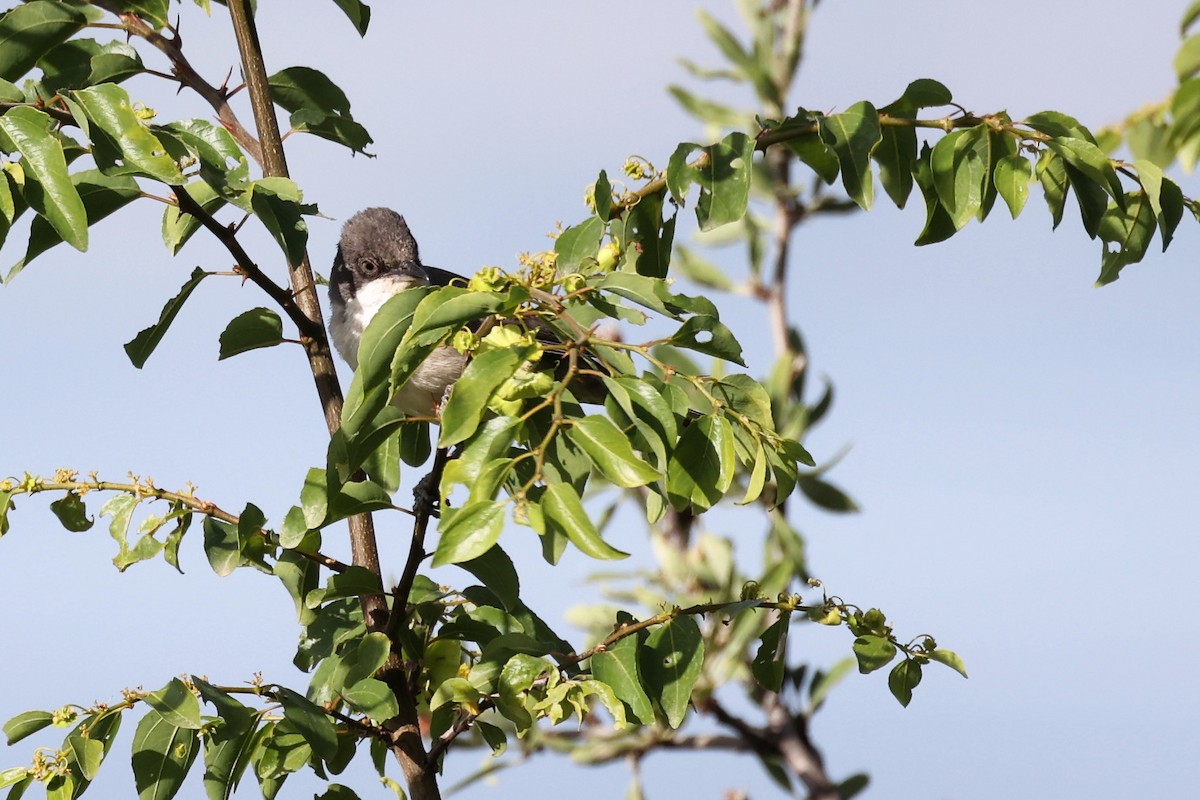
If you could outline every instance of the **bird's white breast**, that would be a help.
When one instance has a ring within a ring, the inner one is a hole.
[[[364,330],[385,302],[399,292],[419,284],[408,276],[389,275],[373,280],[358,290],[354,298],[343,304],[334,303],[331,324],[331,333],[334,345],[342,357],[353,369],[357,369],[359,344]]]

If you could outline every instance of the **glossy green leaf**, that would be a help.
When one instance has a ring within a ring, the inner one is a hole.
[[[363,152],[373,141],[372,137],[351,115],[350,103],[344,92],[323,73],[312,68],[297,66],[282,70],[268,78],[273,100],[291,113],[290,123],[294,129],[311,133],[320,137],[343,145],[355,152]]]
[[[142,331],[129,342],[123,346],[132,364],[140,369],[158,345],[190,295],[203,279],[210,274],[198,267],[196,267],[177,295],[170,299],[162,309],[158,322]]]
[[[1162,169],[1152,162],[1145,160],[1137,160],[1135,164],[1140,182],[1154,212],[1162,240],[1164,252],[1174,237],[1174,233],[1182,217],[1184,206],[1183,196],[1178,184],[1163,175]]]
[[[332,0],[347,16],[361,36],[365,36],[368,28],[371,16],[371,10],[367,5],[359,0]]]
[[[952,131],[940,140],[933,148],[931,162],[933,181],[942,205],[948,213],[956,229],[961,229],[982,207],[985,181],[990,179],[986,150],[988,138],[988,129],[982,125],[971,128]]]
[[[702,188],[696,208],[696,212],[701,231],[708,231],[740,219],[745,215],[748,203],[751,173],[753,164],[754,140],[742,133],[731,133],[719,143],[702,149],[708,161],[697,170]]]
[[[10,746],[35,733],[51,725],[53,721],[53,716],[51,712],[35,710],[21,713],[13,717],[3,724],[3,729],[6,739],[6,743]]]
[[[15,82],[29,72],[44,55],[82,29],[87,23],[87,17],[78,9],[68,4],[47,0],[37,0],[13,7],[0,17],[0,78]]]
[[[188,772],[200,751],[198,731],[193,728],[183,728],[173,725],[154,710],[150,710],[140,721],[134,734],[132,763],[135,785],[137,789],[139,800],[168,800],[177,794]]]
[[[233,199],[246,188],[250,177],[248,159],[229,131],[222,126],[203,119],[188,119],[173,122],[153,129],[169,147],[183,148],[183,152],[173,153],[178,158],[194,158],[199,160],[200,178],[209,187],[225,199]],[[190,191],[194,200],[204,206],[206,199]]]
[[[1061,157],[1067,166],[1079,172],[1089,181],[1099,186],[1121,207],[1124,202],[1124,190],[1110,160],[1094,143],[1070,137],[1058,137],[1047,142],[1047,147]]]
[[[439,527],[440,536],[433,558],[433,566],[458,563],[482,557],[498,540],[504,524],[506,502],[497,500],[485,500],[471,503],[459,509],[444,509]]]
[[[200,220],[193,215],[181,212],[177,205],[167,205],[164,211],[161,229],[164,243],[171,255],[176,255],[183,246],[201,226]],[[203,210],[211,215],[225,205],[226,201],[205,182],[197,180],[187,184],[185,189],[192,198]]]
[[[993,176],[994,185],[1008,207],[1012,218],[1016,219],[1023,209],[1028,197],[1029,185],[1033,176],[1033,167],[1028,159],[1020,155],[1009,155],[1004,157],[997,163]]]
[[[134,179],[128,176],[105,176],[97,170],[87,170],[71,174],[71,179],[83,203],[88,226],[93,226],[117,210],[142,197],[142,192]],[[44,217],[38,216],[33,219],[25,255],[14,267],[9,277],[24,269],[32,260],[51,248],[63,242],[61,235]]]
[[[9,800],[18,800],[34,779],[32,772],[27,768],[21,767],[17,767],[0,770],[0,789],[12,787],[21,784],[18,788],[12,790],[8,795]]]
[[[224,577],[230,574],[242,564],[240,543],[238,538],[237,527],[207,516],[203,522],[205,552],[211,567],[218,576]]]
[[[455,383],[449,399],[442,408],[441,423],[441,432],[438,443],[438,448],[446,448],[466,440],[477,430],[490,401],[500,387],[516,373],[533,351],[531,347],[521,347],[489,350],[475,357],[469,361],[461,376]]]
[[[623,488],[637,488],[658,479],[661,474],[634,453],[628,437],[606,417],[599,415],[590,415],[575,421],[566,431],[567,436],[586,453],[609,481]]]
[[[302,204],[302,195],[297,185],[289,179],[274,177],[264,177],[252,182],[249,186],[251,204],[255,214],[275,239],[292,266],[298,266],[304,258],[308,235],[307,223],[303,219],[304,214],[313,213],[313,209]]]
[[[105,83],[117,83],[142,72],[145,68],[137,51],[126,42],[116,41],[101,43],[93,39],[77,38],[57,46],[40,59],[37,66],[43,71],[42,85],[49,91],[55,93]]]
[[[285,719],[295,726],[315,753],[324,759],[334,758],[337,751],[337,733],[332,718],[321,708],[293,690],[281,687],[278,691],[280,701],[283,707]]]
[[[615,694],[627,707],[627,713],[644,724],[651,724],[654,720],[654,709],[644,687],[639,664],[639,638],[635,635],[626,637],[592,656],[589,663],[593,676],[611,687]]]
[[[853,644],[853,650],[858,662],[859,671],[865,675],[887,665],[896,655],[896,647],[885,637],[872,634],[867,634],[856,638]]]
[[[922,193],[926,208],[926,224],[914,243],[919,246],[945,241],[956,233],[957,229],[949,213],[942,203],[935,185],[932,166],[932,149],[926,142],[922,147],[916,166],[914,177]]]
[[[732,483],[736,461],[733,432],[729,422],[723,418],[704,417],[685,427],[668,467],[667,494],[672,505],[679,510],[690,507],[702,512],[719,502]]]
[[[825,184],[832,185],[839,175],[841,169],[836,152],[821,138],[819,133],[815,129],[812,134],[790,139],[784,143],[801,161],[812,169]]]
[[[922,676],[921,665],[915,660],[906,658],[901,661],[890,671],[888,679],[889,690],[902,706],[907,707],[911,701],[913,689],[919,684]]]
[[[547,486],[541,501],[541,507],[545,515],[546,524],[560,532],[583,553],[591,558],[603,560],[613,560],[625,558],[628,554],[613,547],[602,539],[600,533],[584,508],[576,491],[569,483],[553,483]]]
[[[1040,156],[1036,166],[1036,175],[1042,186],[1044,195],[1052,217],[1052,228],[1056,229],[1061,222],[1065,207],[1065,203],[1069,184],[1064,163],[1062,159],[1047,150]]]
[[[612,186],[605,170],[601,170],[594,185],[594,205],[597,218],[606,222],[612,214],[613,204]]]
[[[697,624],[690,616],[680,615],[654,630],[647,638],[641,650],[640,665],[648,694],[658,703],[670,728],[678,728],[685,718],[693,688],[701,672],[705,650],[703,639]]]
[[[1097,143],[1093,134],[1075,118],[1057,111],[1044,111],[1032,115],[1026,118],[1025,123],[1030,127],[1040,132],[1056,138],[1065,137],[1079,139],[1094,145]]]
[[[168,24],[169,0],[122,0],[120,7],[124,10],[136,14],[143,20],[151,25],[156,31]]]
[[[323,604],[334,600],[368,595],[381,594],[383,590],[379,576],[363,566],[352,565],[343,572],[330,575],[324,588],[310,592],[305,603],[311,608],[316,608]]]
[[[862,101],[849,106],[845,112],[825,117],[821,123],[821,138],[836,152],[841,168],[843,185],[848,195],[864,210],[869,210],[873,203],[874,180],[870,164],[871,154],[882,138],[877,111],[870,102]]]
[[[595,266],[594,262],[605,227],[604,222],[595,215],[582,222],[566,229],[555,239],[554,250],[557,255],[556,265],[560,273],[569,273],[579,271],[589,266],[588,259],[593,260],[591,266]]]
[[[880,181],[886,192],[898,208],[904,208],[913,186],[913,172],[917,155],[917,137],[914,129],[908,127],[886,126],[881,129],[881,139],[878,147],[873,151],[872,156],[880,168]]]
[[[259,307],[243,313],[232,320],[219,337],[219,361],[255,349],[274,346],[280,344],[284,341],[282,333],[282,321],[277,313],[269,309]]]
[[[1139,262],[1145,255],[1156,228],[1157,219],[1153,208],[1145,192],[1131,192],[1127,197],[1124,210],[1114,204],[1110,205],[1100,222],[1098,235],[1103,241],[1116,245],[1116,251],[1106,249],[1103,259],[1102,272],[1097,283],[1101,286],[1116,280],[1124,266]]]
[[[746,366],[742,356],[742,348],[730,329],[714,316],[699,314],[688,318],[672,336],[669,341],[675,345],[726,360],[742,367]]]
[[[98,133],[102,132],[111,141],[104,143],[115,148],[117,161],[108,164],[98,148],[92,149],[100,168],[105,174],[140,174],[173,186],[183,183],[184,179],[179,167],[163,145],[138,116],[126,91],[117,85],[109,83],[71,92],[70,96],[86,115],[87,132],[94,142],[100,143]]]
[[[1064,159],[1063,166],[1069,183],[1079,205],[1083,227],[1091,238],[1095,238],[1098,234],[1101,221],[1108,208],[1109,202],[1106,189],[1086,175],[1075,169],[1069,162]]]
[[[360,680],[346,687],[342,692],[341,696],[353,709],[367,716],[378,723],[383,723],[399,714],[398,704],[394,694],[387,684],[375,678],[368,677]]]
[[[173,678],[161,689],[146,695],[145,702],[155,710],[167,724],[179,728],[199,729],[201,724],[199,701],[193,692],[178,678]]]
[[[67,163],[61,141],[52,133],[56,125],[47,114],[26,106],[19,106],[10,109],[0,117],[0,133],[7,137],[21,157],[21,164],[25,172],[24,198],[32,209],[51,224],[62,240],[79,250],[86,250],[88,239],[86,210],[78,190],[67,172]]]

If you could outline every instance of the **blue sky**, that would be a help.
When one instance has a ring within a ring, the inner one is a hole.
[[[1190,219],[1167,255],[1153,253],[1112,286],[1094,290],[1099,247],[1082,232],[1073,205],[1054,235],[1039,195],[1016,223],[995,214],[939,246],[912,247],[925,216],[919,202],[898,213],[880,195],[879,209],[813,225],[798,233],[789,302],[808,340],[814,370],[838,388],[832,415],[808,443],[819,460],[851,448],[832,476],[861,502],[863,513],[845,518],[797,507],[815,573],[843,598],[884,609],[902,632],[929,632],[967,658],[971,680],[931,669],[908,710],[891,700],[882,675],[849,677],[813,724],[834,776],[870,771],[873,797],[996,798],[1021,792],[1063,797],[1168,796],[1198,782],[1192,731],[1200,706],[1192,669],[1200,650],[1185,623],[1200,597],[1192,572],[1198,553],[1195,481],[1200,460],[1197,234]],[[666,83],[686,80],[674,58],[715,61],[687,2],[525,3],[435,7],[375,3],[373,29],[361,43],[331,2],[263,3],[261,28],[271,69],[302,63],[324,70],[343,88],[376,140],[374,161],[298,136],[289,141],[293,175],[330,220],[313,220],[310,249],[317,264],[329,263],[340,222],[362,206],[389,205],[406,214],[426,262],[467,272],[545,246],[545,231],[583,217],[582,192],[601,167],[614,172],[631,152],[663,164],[678,141],[698,141],[703,134],[665,95]],[[216,363],[216,338],[230,317],[263,302],[253,287],[207,281],[143,371],[131,368],[120,346],[153,320],[193,267],[224,268],[229,259],[199,238],[172,261],[156,239],[159,208],[149,201],[100,225],[88,255],[53,250],[0,291],[0,338],[5,344],[4,414],[0,416],[0,473],[47,472],[64,465],[118,479],[131,469],[167,487],[196,482],[201,495],[235,511],[252,499],[275,519],[292,503],[305,469],[323,460],[323,423],[299,354],[283,347]],[[289,663],[296,634],[288,599],[271,581],[246,573],[219,580],[208,570],[196,534],[183,547],[184,577],[155,562],[117,575],[105,531],[69,535],[37,499],[20,502],[0,552],[0,719],[25,710],[116,697],[123,685],[159,686],[184,671],[235,684],[261,669],[270,680],[302,682]],[[915,1],[907,3],[824,2],[816,12],[795,104],[834,111],[863,98],[886,104],[914,77],[942,79],[962,105],[981,113],[1005,108],[1015,117],[1054,107],[1097,127],[1169,92],[1182,3],[1050,2],[1020,13],[983,3]],[[717,796],[728,786],[765,798],[775,791],[752,760],[670,755],[646,762],[648,796]],[[623,793],[624,768],[578,773],[561,758],[545,758],[462,795],[499,798],[550,780],[584,799]],[[552,619],[591,566],[578,557],[551,571],[530,551],[525,594]],[[198,66],[218,81],[231,64],[220,8],[208,23],[186,9],[184,33]],[[850,652],[845,631],[804,629],[796,647],[825,665]],[[165,117],[208,111],[148,80],[130,87]],[[750,350],[768,346],[757,309],[734,303],[724,317]],[[128,768],[111,762],[88,796],[128,797]],[[278,268],[271,243],[251,233],[253,253]],[[477,767],[482,754],[459,753],[450,777]],[[716,517],[713,533],[737,536],[738,518]],[[400,527],[383,544],[385,560],[400,558]],[[30,741],[3,752],[3,767],[22,762]],[[23,248],[11,241],[0,257],[13,263]],[[733,21],[726,3],[701,5]]]

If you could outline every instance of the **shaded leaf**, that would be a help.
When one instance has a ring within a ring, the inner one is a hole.
[[[123,346],[133,366],[140,369],[158,345],[190,295],[203,279],[210,274],[198,267],[196,267],[177,295],[170,299],[163,308],[157,323],[143,330],[129,342]]]
[[[68,4],[46,0],[37,0],[13,7],[0,18],[0,78],[10,81],[16,81],[32,69],[40,58],[58,45],[66,41],[87,24],[87,17],[78,9]]]
[[[670,727],[677,728],[682,724],[690,702],[692,690],[701,671],[705,650],[703,639],[696,623],[690,616],[680,615],[661,626],[648,636],[641,650],[641,667],[648,692],[662,710]]]
[[[877,112],[874,106],[865,100],[849,106],[845,112],[825,117],[821,122],[820,136],[836,152],[841,168],[844,188],[849,196],[864,210],[869,210],[873,203],[873,177],[870,165],[871,154],[882,138]]]
[[[219,337],[219,361],[250,350],[278,345],[284,341],[282,334],[282,321],[275,311],[259,307],[243,313],[232,320]]]

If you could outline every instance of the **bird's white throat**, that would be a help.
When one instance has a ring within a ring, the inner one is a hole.
[[[345,303],[333,302],[330,328],[334,345],[344,360],[355,370],[358,365],[357,355],[362,334],[367,326],[386,301],[403,290],[424,284],[408,275],[384,275],[362,286],[351,300]]]

